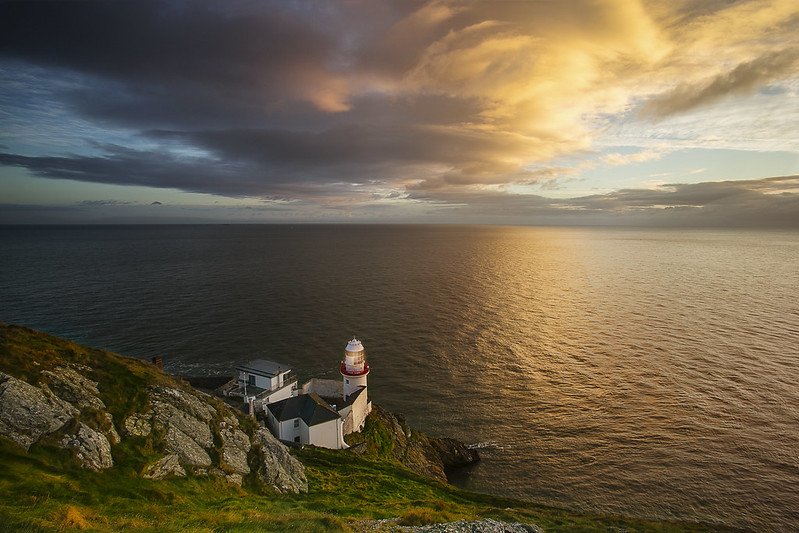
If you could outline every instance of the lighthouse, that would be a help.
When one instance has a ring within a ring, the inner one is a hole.
[[[367,376],[369,373],[369,366],[365,359],[365,353],[364,348],[361,342],[354,337],[346,346],[344,355],[344,359],[340,364],[340,370],[343,380],[343,396],[345,401],[349,395],[360,387],[367,387]]]

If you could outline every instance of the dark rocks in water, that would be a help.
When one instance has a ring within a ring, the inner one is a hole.
[[[438,453],[445,468],[461,468],[475,463],[480,460],[479,454],[476,450],[468,448],[464,443],[452,438],[442,438],[428,437],[430,443]]]

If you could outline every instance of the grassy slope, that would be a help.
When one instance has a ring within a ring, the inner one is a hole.
[[[332,451],[308,447],[295,453],[306,466],[310,489],[307,495],[280,495],[261,492],[255,487],[238,488],[218,480],[195,478],[152,481],[139,478],[136,474],[146,462],[160,455],[157,445],[147,439],[126,439],[113,450],[116,466],[100,474],[76,468],[67,453],[45,443],[34,445],[28,453],[5,439],[0,439],[0,522],[4,529],[25,531],[85,529],[114,532],[121,529],[207,531],[348,531],[352,522],[360,519],[402,517],[410,524],[487,517],[535,523],[547,529],[575,531],[702,531],[701,526],[656,522],[615,517],[586,515],[468,492],[415,476],[401,465],[371,455],[368,459],[345,451]],[[91,349],[28,329],[0,324],[0,370],[37,384],[41,370],[69,362],[92,367],[91,379],[99,382],[100,395],[117,422],[144,405],[146,386],[156,383],[185,387],[147,364],[100,350]]]

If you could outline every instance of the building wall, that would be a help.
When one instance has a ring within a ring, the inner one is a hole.
[[[368,399],[368,388],[360,395],[352,405],[352,412],[351,416],[352,420],[352,431],[360,431],[362,428],[367,416],[371,410],[371,403]]]
[[[343,448],[347,445],[343,442],[342,423],[341,419],[336,419],[330,421],[315,425],[308,428],[308,443],[316,446],[335,449]],[[306,425],[301,422],[301,425]]]
[[[302,394],[308,394],[312,392],[324,397],[343,397],[342,381],[338,380],[313,378],[302,386]]]
[[[358,388],[362,386],[367,386],[367,375],[358,376],[354,376],[342,375],[343,393],[344,396],[348,396],[352,392]]]

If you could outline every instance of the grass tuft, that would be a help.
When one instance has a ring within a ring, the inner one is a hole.
[[[62,523],[65,528],[80,529],[89,529],[89,524],[79,509],[73,505],[69,505],[66,509]]]

